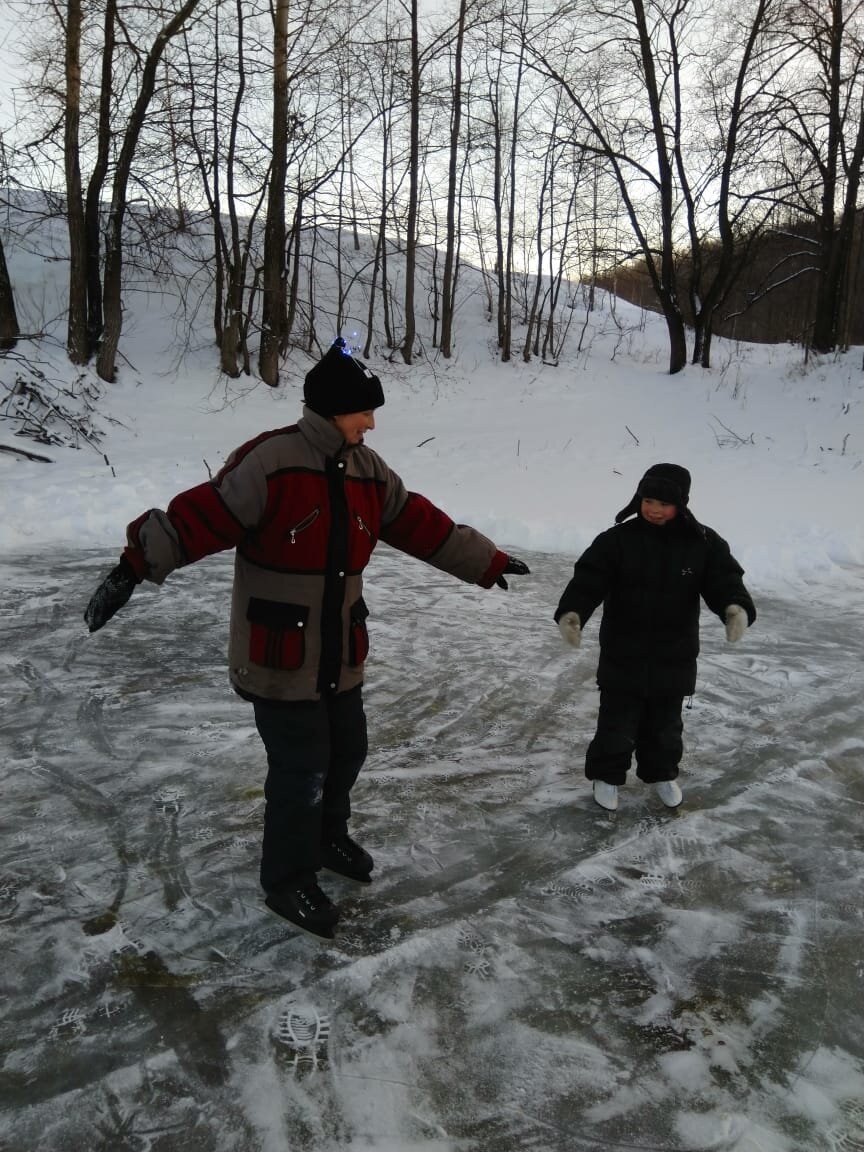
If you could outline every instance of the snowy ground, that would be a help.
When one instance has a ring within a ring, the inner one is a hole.
[[[793,602],[752,585],[760,620],[739,646],[728,646],[718,620],[704,614],[700,688],[686,723],[685,804],[670,814],[635,780],[613,816],[592,805],[580,765],[595,715],[596,622],[579,654],[566,649],[550,619],[572,558],[528,553],[533,573],[504,592],[470,589],[382,547],[368,572],[373,648],[366,693],[372,752],[355,793],[355,832],[377,857],[376,881],[366,889],[332,876],[326,883],[344,911],[336,942],[319,945],[265,913],[256,883],[264,764],[250,709],[228,690],[223,667],[231,561],[219,556],[177,575],[160,591],[147,588],[99,635],[87,636],[79,612],[117,550],[8,553],[0,563],[0,734],[4,760],[0,853],[2,935],[0,1145],[4,1152],[166,1152],[592,1152],[625,1149],[737,1152],[853,1152],[864,1147],[864,1057],[861,869],[864,596],[833,595],[816,586]]]
[[[0,361],[0,791],[0,1152],[863,1152],[864,1045],[861,877],[864,740],[864,376],[860,349],[820,359],[793,347],[715,343],[715,366],[670,376],[663,320],[604,297],[589,315],[574,285],[572,323],[558,364],[500,362],[477,273],[462,269],[456,356],[437,358],[428,326],[421,337],[429,355],[406,367],[376,332],[370,361],[388,397],[369,442],[412,488],[532,563],[506,594],[469,588],[381,547],[368,571],[373,645],[366,692],[372,749],[355,794],[355,832],[377,857],[374,885],[327,880],[344,913],[334,945],[317,944],[264,912],[257,882],[264,758],[248,706],[229,693],[225,664],[231,557],[213,558],[137,594],[104,631],[89,637],[80,615],[97,581],[116,561],[128,521],[216,471],[232,449],[262,431],[296,421],[308,358],[294,348],[277,389],[220,378],[202,301],[193,329],[169,274],[127,284],[120,377],[109,387],[65,359],[66,232],[59,218],[21,248],[14,228],[3,237],[24,328],[37,334]],[[741,645],[727,646],[719,621],[705,616],[699,692],[686,718],[685,806],[671,814],[635,781],[614,817],[592,805],[581,765],[595,720],[596,619],[579,654],[565,648],[550,618],[575,558],[629,500],[644,469],[666,459],[691,468],[693,512],[731,542],[760,613]],[[47,441],[35,444],[15,434],[34,414],[18,376],[25,371],[44,393]],[[335,285],[320,284],[317,297],[335,313]],[[366,316],[360,276],[352,313]],[[20,449],[36,449],[50,464],[23,459]]]

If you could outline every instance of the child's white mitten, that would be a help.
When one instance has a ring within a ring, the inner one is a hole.
[[[727,641],[732,642],[736,642],[742,638],[748,626],[748,617],[746,611],[740,605],[732,604],[725,609],[726,636]]]
[[[581,641],[581,623],[579,615],[576,612],[570,611],[563,614],[558,622],[558,628],[564,640],[574,648],[579,648]]]

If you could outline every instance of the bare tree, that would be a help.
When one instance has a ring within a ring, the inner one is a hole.
[[[103,18],[103,30],[101,54],[101,72],[99,90],[96,156],[88,182],[85,200],[85,213],[88,351],[91,356],[97,349],[104,328],[101,258],[102,252],[101,225],[102,196],[108,172],[112,145],[113,78],[116,36],[117,0],[106,0]]]
[[[457,31],[453,54],[453,75],[451,93],[450,129],[448,159],[448,178],[447,183],[445,249],[441,293],[441,325],[440,346],[442,355],[447,359],[452,355],[454,309],[455,305],[455,269],[457,186],[462,117],[462,73],[465,30],[468,0],[460,0],[457,22]]]
[[[778,0],[757,0],[751,12],[741,14],[738,6],[721,17],[714,29],[714,50],[700,89],[709,94],[711,109],[699,110],[699,123],[706,125],[714,121],[713,148],[696,149],[694,131],[687,154],[682,131],[676,131],[674,155],[685,212],[690,245],[689,296],[694,329],[693,362],[709,368],[715,314],[749,258],[771,208],[765,206],[766,192],[753,175],[759,171],[758,155],[766,148],[765,131],[769,116],[763,72],[771,74],[776,62],[770,39],[773,18],[779,6]],[[706,233],[702,218],[706,206],[695,191],[689,170],[697,166],[700,154],[704,160],[698,171],[698,185],[717,197]],[[672,75],[676,86],[675,106],[680,120],[686,100],[680,89],[682,71],[677,67]],[[669,31],[670,45],[677,51],[674,25]],[[721,30],[726,34],[717,42]]]
[[[287,169],[289,95],[288,64],[288,0],[276,0],[273,9],[273,74],[271,160],[267,203],[262,284],[263,298],[259,372],[265,383],[275,387],[279,382],[279,354],[285,331],[286,310],[285,285],[285,188]]]
[[[803,218],[810,217],[816,225],[815,245],[818,280],[813,320],[812,345],[817,351],[828,352],[836,348],[841,325],[841,314],[864,152],[864,6],[860,0],[819,0],[792,0],[788,9],[787,37],[793,48],[794,68],[787,68],[778,98],[782,100],[782,125],[805,164],[805,181],[791,188],[789,198]]]
[[[395,346],[391,308],[388,269],[388,220],[392,207],[392,195],[390,175],[393,170],[391,159],[392,124],[396,97],[395,71],[391,57],[397,49],[391,37],[385,37],[385,55],[380,71],[372,65],[367,74],[376,105],[380,135],[379,194],[378,203],[379,207],[375,233],[375,247],[367,313],[367,335],[363,351],[364,357],[369,358],[372,345],[376,299],[379,289],[382,302],[383,324],[386,346],[391,349]]]
[[[11,282],[6,261],[3,245],[0,240],[0,349],[9,349],[14,347],[20,334]]]
[[[223,45],[223,30],[218,6],[210,38],[213,58],[207,58],[207,69],[203,68],[202,46],[183,33],[187,72],[198,81],[192,84],[189,108],[189,137],[213,228],[214,298],[213,322],[222,371],[231,378],[250,371],[251,365],[247,337],[251,318],[247,308],[247,289],[258,219],[265,198],[267,168],[261,174],[255,171],[253,156],[257,151],[257,141],[249,140],[244,154],[241,150],[240,135],[248,136],[240,120],[247,89],[247,66],[245,46],[246,6],[242,0],[235,0],[235,19],[225,36],[234,44],[233,56]],[[198,94],[200,90],[203,107],[199,118]]]
[[[628,218],[666,322],[670,348],[669,371],[675,374],[687,364],[686,329],[680,305],[675,255],[675,216],[677,203],[674,162],[675,109],[668,107],[670,89],[674,92],[670,72],[677,64],[673,55],[656,47],[668,19],[679,20],[690,0],[668,0],[671,9],[664,13],[662,0],[653,6],[650,23],[645,0],[618,0],[600,13],[585,4],[567,11],[571,19],[555,21],[568,35],[575,18],[586,30],[593,27],[598,45],[581,74],[567,72],[568,43],[563,45],[558,30],[548,49],[528,42],[534,64],[560,83],[583,120],[586,133],[586,150],[602,155],[615,177]],[[608,63],[611,50],[618,52],[614,69]],[[609,43],[610,51],[600,51],[599,44]],[[621,59],[632,62],[629,69],[622,67]],[[645,200],[646,189],[651,191],[650,201]]]
[[[506,174],[507,195],[506,206],[506,222],[503,246],[504,255],[502,308],[501,313],[502,324],[499,338],[502,361],[509,361],[512,354],[513,320],[512,314],[515,230],[517,187],[517,171],[522,91],[524,76],[524,50],[527,28],[527,12],[525,0],[523,0],[519,16],[519,29],[517,60],[512,85],[512,99],[510,111],[510,128],[506,159],[507,163]]]
[[[79,139],[81,84],[81,71],[80,58],[82,15],[80,0],[67,0],[65,55],[66,95],[64,145],[66,192],[66,209],[70,260],[67,335],[67,350],[70,360],[76,364],[86,364],[90,358],[87,331],[86,262],[86,239],[79,152]]]
[[[418,20],[418,0],[409,0],[407,7],[409,12],[409,146],[408,169],[408,206],[406,222],[404,320],[404,332],[401,348],[402,357],[406,364],[412,364],[416,334],[415,289],[418,204],[420,179],[419,164],[420,136],[420,85],[421,67]]]
[[[158,66],[169,42],[181,29],[196,7],[198,0],[185,0],[180,9],[165,23],[157,34],[147,54],[137,97],[125,129],[115,171],[106,234],[106,248],[103,290],[104,332],[97,358],[97,372],[102,380],[111,381],[115,378],[116,358],[122,326],[123,225],[126,209],[127,190],[136,149],[150,101],[154,91]]]

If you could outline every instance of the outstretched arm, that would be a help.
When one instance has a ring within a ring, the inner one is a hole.
[[[604,600],[611,585],[618,555],[615,533],[614,528],[598,536],[575,563],[573,575],[561,597],[554,618],[559,627],[565,622],[565,628],[560,630],[565,639],[576,648],[581,641],[581,631],[599,604]]]
[[[489,588],[503,580],[504,574],[528,574],[527,565],[509,556],[484,535],[468,525],[455,524],[451,518],[423,495],[406,491],[400,477],[387,468],[387,496],[382,517],[381,539],[392,546],[462,580]]]
[[[150,509],[127,527],[127,543],[119,563],[102,581],[91,597],[84,614],[90,633],[99,630],[127,603],[138,583],[145,579],[160,585],[173,570],[237,545],[262,516],[267,500],[267,480],[253,441],[232,455],[225,466],[214,479],[181,493],[173,499],[166,510]]]
[[[702,595],[707,605],[725,624],[727,638],[731,643],[739,640],[750,625],[756,620],[756,610],[752,599],[743,581],[743,569],[732,554],[726,541],[711,529],[705,528],[708,547],[707,562],[701,590]]]

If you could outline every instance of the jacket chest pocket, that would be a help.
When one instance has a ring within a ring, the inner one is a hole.
[[[296,544],[298,534],[301,534],[313,526],[320,516],[320,507],[316,507],[299,521],[287,530],[286,535],[291,545]]]
[[[249,659],[254,663],[261,666],[284,671],[299,669],[304,663],[306,652],[306,633],[309,616],[308,606],[269,601],[254,597],[249,600],[247,611],[247,620],[250,626],[250,642]]]
[[[349,620],[349,656],[348,663],[352,666],[357,666],[363,663],[368,655],[369,643],[366,621],[370,612],[362,597],[351,606]]]
[[[349,564],[352,571],[361,571],[366,565],[377,542],[376,536],[373,529],[364,516],[356,512],[351,512],[349,535]]]

